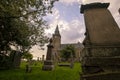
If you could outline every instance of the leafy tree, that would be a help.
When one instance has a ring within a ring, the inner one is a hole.
[[[75,57],[75,50],[74,46],[70,45],[68,45],[62,50],[61,51],[61,57],[65,59],[66,60],[67,60],[72,57]]]
[[[4,55],[8,54],[8,49],[9,51],[11,50],[10,46],[12,45],[16,47],[17,49],[18,50],[23,53],[26,52],[28,52],[31,47],[35,45],[39,45],[41,46],[48,41],[48,39],[45,35],[44,30],[46,25],[46,21],[43,20],[43,15],[44,17],[47,13],[51,13],[51,8],[53,7],[53,3],[58,0],[1,0],[0,3],[0,57],[3,57],[0,59],[4,59]],[[0,61],[0,65],[1,67],[1,63]],[[6,57],[5,59],[7,60]],[[8,56],[7,58],[9,58]]]
[[[20,50],[23,51],[21,52],[27,51],[32,47],[30,46],[36,45],[40,45],[40,46],[44,44],[48,39],[44,34],[44,29],[46,25],[46,23],[43,19],[42,17],[46,15],[46,13],[51,13],[51,8],[53,7],[53,3],[58,0],[1,0],[0,3],[0,11],[1,9],[0,16],[0,53],[4,53],[4,54],[8,53],[5,51],[10,50],[10,45],[14,45],[15,46]]]
[[[25,52],[22,57],[23,59],[32,60],[33,56],[33,55],[28,52]]]

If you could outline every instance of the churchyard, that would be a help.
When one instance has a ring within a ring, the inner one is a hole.
[[[8,5],[9,1],[10,0],[6,1],[3,1],[0,6],[2,14],[0,14],[0,27],[1,25],[0,40],[0,80],[120,80],[120,28],[117,24],[108,8],[109,8],[110,3],[101,3],[95,2],[97,3],[83,4],[81,5],[80,12],[84,16],[85,26],[86,32],[84,33],[85,37],[84,41],[81,43],[85,46],[80,50],[80,45],[77,45],[76,52],[71,48],[69,47],[62,51],[61,44],[61,36],[59,32],[58,26],[56,27],[55,34],[53,34],[53,37],[49,39],[44,36],[40,33],[38,33],[43,31],[44,33],[43,28],[39,28],[39,25],[43,24],[42,20],[41,20],[42,18],[36,21],[37,17],[34,22],[38,22],[38,24],[34,24],[34,25],[33,29],[26,21],[31,22],[30,25],[33,21],[31,17],[32,15],[34,18],[33,14],[29,15],[29,10],[28,13],[23,11],[30,9],[29,8],[30,7],[32,8],[33,4],[31,1],[35,2],[32,0],[29,1],[31,2],[27,1],[32,4],[25,4],[25,7],[21,6],[22,2],[19,6],[18,4],[14,5],[10,8],[11,4],[17,3],[15,2],[17,1],[12,2],[8,7],[3,5]],[[28,56],[30,58],[26,58],[27,61],[21,61],[21,60],[25,54],[29,54],[29,51],[31,47],[37,44],[42,45],[40,46],[41,48],[44,43],[49,43],[47,46],[46,60],[44,57],[42,61],[34,61],[33,62],[32,57]],[[38,7],[38,13],[33,11],[33,13],[37,13],[36,18],[39,12],[42,17],[42,15],[41,14],[48,9],[53,7],[54,0],[50,3],[52,3],[47,9],[44,3],[40,8],[41,9],[40,11]],[[17,15],[22,15],[24,16],[19,16],[20,20],[14,19],[15,18],[19,18],[14,15],[13,17],[11,11],[15,11],[15,9],[20,9],[18,13],[21,13]],[[11,47],[12,44],[17,49],[15,50],[14,51]],[[34,5],[37,7],[34,9],[37,9],[38,5]],[[18,5],[18,8],[15,8],[16,5]],[[42,36],[42,40],[41,42],[41,37],[39,36]],[[29,6],[27,9],[26,6]],[[23,14],[26,13],[26,16]],[[32,21],[29,21],[30,18]],[[62,54],[65,53],[65,55]],[[28,20],[27,18],[28,15]],[[41,23],[39,21],[40,20],[41,22]],[[37,28],[35,27],[38,26]],[[21,27],[20,29],[18,28]]]
[[[80,63],[75,63],[74,67],[73,68],[67,67],[60,67],[56,65],[54,70],[50,71],[46,71],[42,70],[42,66],[44,65],[40,62],[34,62],[31,66],[32,70],[31,72],[27,72],[26,74],[26,64],[27,64],[26,62],[22,62],[20,69],[5,70],[1,70],[0,73],[0,80],[79,80],[80,77],[79,73],[80,75],[81,70]]]

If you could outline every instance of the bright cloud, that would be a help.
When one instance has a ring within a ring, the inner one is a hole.
[[[72,20],[71,23],[70,21],[68,25],[63,25],[63,26],[68,28],[66,29],[62,29],[61,34],[62,39],[62,43],[74,43],[79,41],[82,42],[84,38],[84,34],[85,30],[82,25],[84,24],[81,24],[79,20]],[[66,24],[67,24],[67,23],[66,22]]]
[[[60,16],[59,11],[58,9],[54,8],[53,7],[53,12],[52,16],[55,17],[55,20],[58,20]]]
[[[82,3],[85,4],[96,2],[103,2],[103,0],[82,0]]]
[[[30,51],[31,54],[33,54],[33,59],[37,60],[38,56],[40,58],[42,58],[42,55],[46,55],[46,50],[43,50],[39,49],[39,46],[33,46],[33,47]]]

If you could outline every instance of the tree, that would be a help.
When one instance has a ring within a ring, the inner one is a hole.
[[[46,13],[51,13],[51,8],[53,7],[53,3],[58,0],[18,0],[20,1],[12,0],[1,0],[0,3],[0,11],[1,9],[0,16],[0,53],[4,53],[5,54],[8,49],[10,49],[9,45],[16,45],[20,51],[21,50],[23,52],[27,50],[27,51],[32,47],[30,46],[37,45],[43,45],[46,41],[47,43],[48,38],[44,35],[44,29],[46,25],[46,23],[43,19],[42,17],[46,15]]]
[[[16,46],[17,50],[18,50],[23,53],[29,51],[30,48],[35,45],[39,45],[41,46],[45,44],[48,40],[47,36],[45,36],[44,31],[46,25],[46,21],[43,20],[43,15],[44,17],[47,13],[51,13],[51,8],[53,7],[53,3],[58,0],[1,0],[0,3],[0,58],[1,56],[4,60],[3,55],[9,54],[8,53],[8,49],[10,52],[11,48],[10,45]],[[1,66],[1,61],[0,64]]]
[[[32,60],[33,56],[33,55],[28,52],[25,52],[22,57],[23,59],[27,59],[27,61]]]
[[[74,57],[75,57],[75,50],[74,46],[70,45],[68,45],[62,50],[61,51],[61,57],[63,58],[67,61],[69,58]]]

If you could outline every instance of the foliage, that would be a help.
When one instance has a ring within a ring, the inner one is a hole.
[[[44,44],[49,39],[45,36],[44,31],[44,29],[46,25],[46,22],[41,18],[47,14],[45,13],[50,13],[51,11],[52,6],[53,8],[53,3],[58,0],[18,0],[20,1],[14,0],[1,0],[0,3],[0,11],[1,9],[0,16],[0,53],[6,53],[5,51],[9,50],[10,49],[10,45],[13,45],[17,47],[17,49],[21,50],[23,52],[30,49],[32,45],[40,45],[40,46]]]
[[[80,63],[75,63],[75,65],[73,69],[72,69],[68,67],[62,67],[56,66],[56,68],[52,71],[42,71],[42,65],[39,61],[37,64],[38,65],[33,65],[32,68],[32,72],[30,73],[25,73],[25,67],[26,63],[24,62],[23,64],[22,62],[21,69],[10,70],[0,71],[0,79],[3,80],[78,80],[80,79],[79,70],[81,73],[81,70]]]
[[[74,46],[70,45],[68,45],[62,50],[61,51],[61,57],[65,59],[66,60],[67,60],[72,57],[75,57],[75,50]]]
[[[22,59],[32,60],[33,56],[33,55],[28,52],[25,52],[22,57],[24,58]]]

